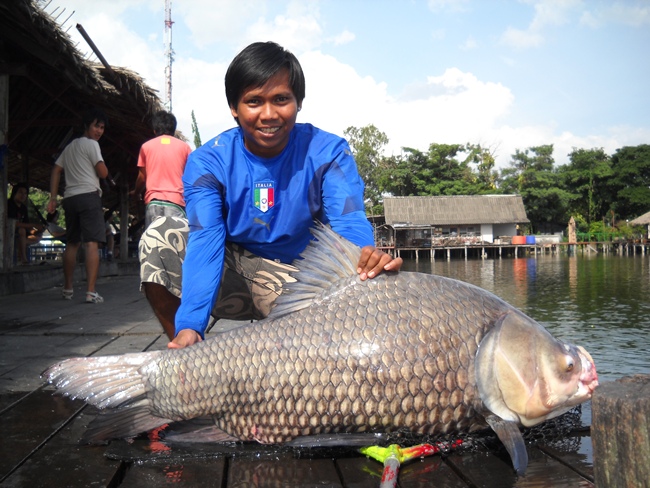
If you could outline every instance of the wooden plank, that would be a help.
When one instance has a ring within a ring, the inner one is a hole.
[[[104,346],[93,354],[93,356],[100,356],[121,354],[141,352],[150,348],[157,340],[158,336],[148,335],[124,335],[118,337],[113,341],[104,345]]]
[[[573,470],[545,454],[537,448],[528,448],[529,461],[525,476],[518,478],[515,474],[506,452],[486,452],[467,453],[462,455],[452,454],[447,460],[475,487],[498,488],[515,487],[519,488],[547,486],[555,488],[585,488],[595,486],[591,482],[581,476]]]
[[[19,392],[6,392],[0,393],[0,414],[6,409],[10,408],[12,405],[30,393],[18,391]]]
[[[398,480],[400,488],[427,488],[434,486],[437,488],[465,488],[468,486],[443,459],[440,455],[436,455],[419,460],[415,460],[402,466],[399,473]]]
[[[221,488],[225,477],[226,458],[215,458],[213,459],[194,459],[185,463],[155,464],[134,464],[128,469],[120,486],[131,488],[148,488],[171,484],[181,487],[206,488],[216,487]]]
[[[470,452],[461,454],[453,453],[446,458],[446,462],[457,472],[462,473],[463,479],[477,488],[503,488],[515,486],[516,476],[511,464],[503,459],[497,456],[492,452]]]
[[[468,486],[440,456],[431,456],[418,460],[414,460],[401,465],[398,475],[399,488],[429,488],[433,485],[437,488],[464,488]],[[362,457],[338,459],[335,461],[345,488],[377,488],[381,482],[383,471],[383,464],[370,458]]]
[[[561,448],[555,445],[542,445],[538,446],[540,450],[564,464],[568,466],[580,475],[594,483],[594,476],[593,457],[591,439],[588,435],[583,437],[576,437],[568,438],[567,442],[573,441],[578,445],[572,450]]]
[[[237,457],[232,459],[228,472],[227,487],[233,487],[254,486],[258,487],[275,486],[289,486],[293,488],[320,486],[332,488],[343,488],[334,463],[331,459],[295,459],[291,454],[282,453],[263,458]]]
[[[105,446],[79,446],[78,441],[95,414],[92,409],[88,407],[73,420],[50,439],[38,450],[31,453],[25,463],[21,466],[4,481],[3,486],[20,488],[28,486],[73,487],[105,487],[116,486],[115,481],[122,477],[123,468],[120,462],[109,460],[104,456]],[[72,404],[71,400],[64,400]]]
[[[343,485],[347,488],[377,488],[381,480],[383,467],[381,463],[365,456],[357,457],[336,459],[335,463],[341,476]]]
[[[80,401],[73,402],[68,399],[52,395],[52,391],[37,390],[12,406],[0,418],[0,431],[3,437],[0,447],[0,480],[13,470],[70,418],[84,403]]]

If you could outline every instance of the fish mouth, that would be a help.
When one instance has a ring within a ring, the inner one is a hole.
[[[582,366],[582,372],[579,378],[580,384],[585,391],[586,396],[590,399],[595,389],[599,385],[595,364],[590,354],[581,346],[577,346],[578,354],[580,358]]]

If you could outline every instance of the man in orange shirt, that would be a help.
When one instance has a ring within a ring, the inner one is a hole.
[[[145,224],[145,229],[158,217],[165,216],[186,218],[182,178],[186,162],[191,150],[188,144],[175,137],[177,121],[174,115],[165,111],[154,113],[152,125],[156,137],[143,144],[140,150],[138,164],[139,172],[133,194],[139,196],[146,189],[144,199],[146,205]]]

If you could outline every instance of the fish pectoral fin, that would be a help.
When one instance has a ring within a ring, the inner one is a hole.
[[[155,416],[150,413],[148,405],[133,405],[135,406],[125,407],[100,411],[99,413],[90,423],[79,444],[102,444],[111,439],[126,438],[132,438],[141,433],[146,432],[171,422],[171,420]]]
[[[230,435],[217,427],[212,419],[208,417],[176,422],[170,425],[165,432],[165,440],[174,443],[218,443],[238,441],[241,440]]]
[[[523,476],[526,470],[528,462],[528,456],[524,440],[518,426],[515,422],[504,420],[495,415],[490,415],[485,418],[487,422],[496,434],[507,450],[511,458],[514,469],[519,476]]]

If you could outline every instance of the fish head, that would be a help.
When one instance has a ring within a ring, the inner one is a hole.
[[[591,398],[592,394],[598,383],[594,361],[583,348],[557,340],[542,326],[522,313],[515,311],[510,311],[501,317],[481,341],[475,361],[476,380],[481,400],[490,411],[505,420],[517,422],[525,426],[531,426],[564,413],[573,407]]]

